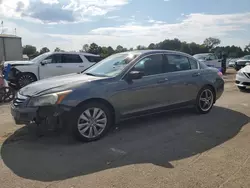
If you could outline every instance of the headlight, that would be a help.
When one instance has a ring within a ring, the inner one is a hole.
[[[238,70],[237,75],[241,76],[245,76],[243,72],[239,71]]]
[[[51,105],[60,104],[65,97],[70,93],[72,92],[72,90],[68,90],[66,91],[55,93],[49,94],[36,97],[31,98],[28,104],[28,106],[35,106],[33,107],[42,106],[47,106]]]

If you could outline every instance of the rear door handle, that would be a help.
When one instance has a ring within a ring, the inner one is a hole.
[[[200,73],[193,73],[192,76],[195,77],[200,76]]]
[[[85,67],[83,66],[78,66],[81,67]]]
[[[56,66],[58,68],[62,68],[62,66],[58,66],[60,65]]]
[[[166,78],[162,79],[161,79],[156,82],[158,83],[163,83],[168,81],[168,79]]]

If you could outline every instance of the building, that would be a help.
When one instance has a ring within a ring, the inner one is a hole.
[[[22,46],[21,37],[18,37],[14,35],[10,35],[0,34],[0,62],[4,61],[21,60],[22,60],[23,55],[22,52]]]

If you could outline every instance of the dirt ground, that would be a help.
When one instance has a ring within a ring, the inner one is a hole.
[[[214,108],[208,115],[198,115],[189,109],[180,110],[124,122],[116,127],[103,139],[96,142],[85,144],[77,142],[64,135],[49,134],[41,138],[36,137],[32,128],[22,127],[16,127],[11,118],[8,105],[0,105],[0,135],[2,141],[0,167],[0,188],[79,188],[96,187],[100,188],[113,187],[145,188],[150,187],[164,188],[187,187],[196,188],[205,187],[218,188],[250,187],[250,117],[250,92],[243,93],[238,90],[234,84],[235,72],[231,69],[225,77],[226,84],[224,94],[217,102]]]

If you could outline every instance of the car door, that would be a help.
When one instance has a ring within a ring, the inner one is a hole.
[[[42,79],[43,79],[55,76],[61,75],[62,71],[62,64],[61,66],[62,58],[62,54],[53,54],[44,59],[46,60],[46,63],[42,63],[42,61],[39,66],[39,78]]]
[[[166,72],[168,72],[169,73],[165,76],[168,78],[169,91],[168,89],[169,104],[172,105],[186,103],[193,101],[196,97],[198,92],[199,85],[199,81],[200,73],[198,67],[198,62],[193,58],[177,54],[166,54],[167,61]]]
[[[165,74],[163,68],[163,63],[164,59],[162,54],[157,54],[153,55],[150,55],[139,60],[135,65],[130,71],[139,71],[144,73],[144,75],[141,79],[133,80],[129,83],[126,79],[126,74],[123,79],[121,79],[117,85],[117,91],[111,98],[117,105],[117,107],[123,116],[124,116],[136,113],[144,112],[148,110],[152,110],[159,107],[166,105],[167,101],[167,96],[163,95],[165,90],[167,89]]]

